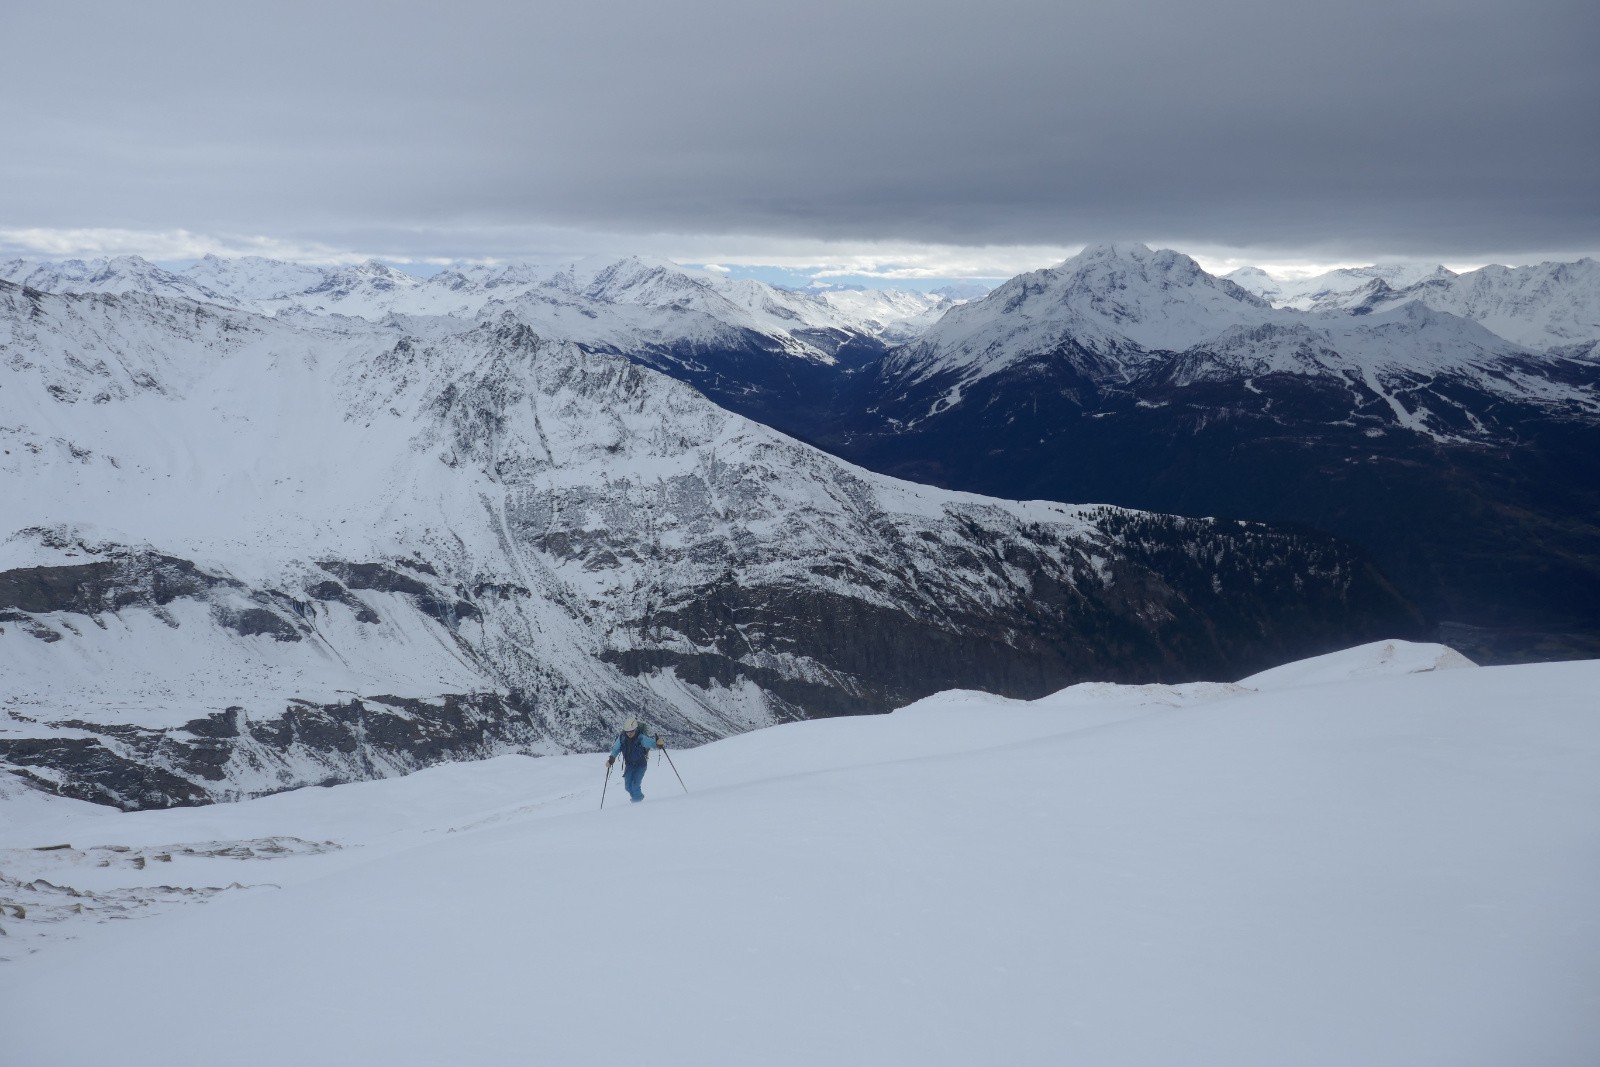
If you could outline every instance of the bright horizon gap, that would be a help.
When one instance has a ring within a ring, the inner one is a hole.
[[[961,282],[997,285],[1016,275],[1058,265],[1089,244],[968,246],[876,242],[848,243],[833,241],[658,234],[638,235],[554,231],[517,241],[522,251],[499,250],[463,257],[422,254],[392,249],[362,250],[320,242],[255,236],[201,234],[181,229],[161,232],[97,228],[61,229],[0,229],[0,257],[33,260],[99,259],[133,254],[169,269],[182,269],[209,254],[229,258],[253,256],[321,266],[347,266],[374,260],[421,277],[460,266],[553,263],[589,258],[621,258],[628,255],[664,259],[685,267],[791,287],[831,284],[923,289]],[[1220,276],[1245,266],[1257,267],[1278,281],[1294,281],[1334,270],[1393,263],[1440,265],[1460,274],[1494,263],[1515,267],[1549,261],[1572,261],[1593,253],[1553,251],[1501,257],[1297,255],[1261,250],[1261,254],[1167,241],[1144,241],[1150,248],[1171,248],[1189,255],[1207,272]]]

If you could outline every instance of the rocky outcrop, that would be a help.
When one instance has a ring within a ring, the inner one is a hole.
[[[135,604],[160,607],[179,597],[199,597],[218,585],[238,584],[198,570],[192,562],[149,551],[128,551],[115,553],[111,558],[80,564],[21,568],[0,573],[0,611],[33,614],[67,612],[91,617]]]
[[[513,695],[480,693],[449,694],[433,700],[378,695],[329,705],[297,700],[270,716],[247,715],[243,707],[232,707],[168,730],[63,719],[44,726],[58,737],[0,738],[0,758],[17,775],[52,793],[132,810],[202,804],[318,784],[330,784],[403,774],[442,762],[481,759],[511,751],[523,751],[542,739],[533,714]]]

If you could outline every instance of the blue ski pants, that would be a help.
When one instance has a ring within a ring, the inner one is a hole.
[[[624,784],[632,802],[642,801],[643,797],[641,788],[642,780],[648,764],[641,763],[636,766],[626,766],[624,776]]]

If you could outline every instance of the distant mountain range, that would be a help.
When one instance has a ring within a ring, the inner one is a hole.
[[[131,807],[208,801],[514,749],[555,752],[598,744],[616,717],[642,711],[688,740],[793,717],[875,711],[948,687],[1034,696],[1075,680],[1229,679],[1272,663],[1381,636],[1439,636],[1483,661],[1600,655],[1600,293],[1594,261],[1470,272],[1374,269],[1271,292],[1249,271],[1218,279],[1178,252],[1109,244],[974,298],[842,289],[796,292],[633,258],[545,267],[470,268],[419,279],[376,263],[344,268],[210,258],[178,274],[137,259],[1,264],[0,371],[0,762],[54,789]]]
[[[960,300],[941,295],[897,290],[791,290],[638,258],[584,260],[558,266],[468,266],[420,278],[375,261],[344,267],[316,267],[255,257],[225,258],[209,255],[180,274],[165,270],[135,255],[105,260],[38,263],[21,260],[0,263],[0,279],[53,293],[160,294],[266,314],[283,311],[349,315],[378,321],[390,316],[494,317],[509,309],[541,333],[595,348],[634,352],[693,346],[706,349],[754,344],[806,359],[829,363],[843,346],[895,342],[915,335]]]
[[[1345,298],[1379,280],[1394,288],[1403,288],[1429,279],[1454,277],[1455,273],[1440,265],[1428,265],[1413,263],[1396,263],[1350,268],[1340,268],[1305,278],[1279,279],[1256,267],[1244,267],[1222,276],[1269,301],[1273,306],[1307,310],[1322,310],[1337,306]]]
[[[1454,641],[1482,659],[1600,654],[1600,274],[1594,261],[1436,276],[1397,290],[1375,277],[1320,312],[1278,307],[1234,281],[1210,276],[1185,255],[1133,245],[1091,248],[1059,267],[1016,277],[985,298],[953,309],[914,342],[898,347],[853,377],[827,430],[808,437],[864,465],[932,483],[1016,498],[1096,500],[1186,514],[1227,515],[1304,523],[1361,543]],[[1512,337],[1541,339],[1537,349]]]
[[[424,333],[457,330],[463,322],[492,321],[508,312],[543,337],[576,343],[591,351],[613,353],[695,385],[712,398],[743,412],[778,408],[812,425],[827,420],[841,371],[872,361],[893,345],[915,336],[961,300],[947,295],[889,290],[790,290],[636,257],[584,260],[557,266],[476,266],[446,271],[421,279],[376,262],[340,267],[310,266],[255,257],[207,257],[180,273],[169,272],[134,255],[107,260],[0,263],[0,278],[51,293],[159,294],[278,317],[340,315],[393,324]]]
[[[1127,244],[1092,247],[1058,267],[1018,276],[980,299],[835,288],[800,293],[635,258],[544,267],[473,267],[419,279],[376,263],[340,268],[211,257],[176,275],[139,260],[0,265],[0,276],[54,292],[162,293],[285,318],[351,314],[427,337],[510,314],[542,336],[617,355],[690,383],[719,404],[874,469],[934,484],[1015,498],[1100,501],[1187,514],[1225,514],[1310,524],[1364,544],[1447,632],[1483,660],[1595,651],[1594,484],[1595,367],[1600,360],[1600,267],[1592,260],[1460,273],[1424,263],[1347,269],[1289,284],[1250,267],[1217,279],[1183,254]]]
[[[1358,314],[1390,310],[1412,302],[1472,320],[1517,345],[1538,350],[1558,349],[1593,356],[1600,341],[1600,261],[1585,259],[1574,262],[1550,262],[1515,268],[1493,265],[1459,275],[1441,266],[1398,265],[1345,269],[1294,282],[1277,282],[1256,268],[1244,268],[1225,276],[1277,306],[1313,311],[1347,311]]]
[[[982,285],[953,285],[931,292],[824,285],[805,290],[788,289],[637,257],[586,259],[558,266],[467,266],[420,278],[375,261],[340,267],[306,265],[250,256],[230,258],[209,256],[180,272],[168,271],[136,256],[86,260],[0,262],[0,279],[55,293],[142,293],[177,296],[270,315],[283,309],[381,319],[390,315],[475,316],[532,296],[518,311],[550,317],[549,333],[580,343],[641,343],[652,329],[661,343],[725,338],[730,327],[787,339],[790,351],[826,359],[829,344],[808,345],[808,331],[837,331],[892,344],[907,342],[935,324],[951,308],[992,294]],[[1600,262],[1586,259],[1511,268],[1493,265],[1459,275],[1438,264],[1402,263],[1338,269],[1312,277],[1284,281],[1256,267],[1242,267],[1222,277],[1274,308],[1304,311],[1380,311],[1414,301],[1479,323],[1505,339],[1534,350],[1600,345]],[[1093,246],[1055,269],[1018,276],[1008,286],[1035,284],[1060,272],[1081,273],[1102,264],[1101,302],[1115,302],[1114,289],[1126,281],[1105,267],[1108,256],[1172,258],[1203,274],[1188,256],[1134,245]],[[556,309],[574,304],[680,312],[610,335],[598,316],[587,316],[589,333]],[[1171,349],[1171,339],[1135,329],[1133,340]]]
[[[1362,552],[1320,533],[1090,506],[998,500],[909,483],[869,472],[730,412],[647,364],[661,363],[683,375],[736,355],[854,376],[778,312],[790,299],[625,261],[615,268],[558,275],[555,285],[506,279],[511,298],[482,301],[470,316],[425,315],[374,306],[405,284],[376,269],[342,273],[318,298],[367,308],[370,320],[285,303],[271,316],[218,303],[239,272],[211,263],[204,300],[156,291],[171,278],[139,264],[78,270],[84,287],[129,283],[123,292],[56,293],[0,281],[0,766],[54,791],[131,808],[199,803],[315,783],[390,775],[447,759],[595,748],[625,715],[642,714],[685,743],[795,717],[881,711],[950,687],[1037,696],[1078,680],[1233,679],[1270,664],[1380,636],[1421,634],[1424,620]],[[234,265],[267,288],[312,277],[282,264]],[[636,327],[660,346],[628,358],[605,349]],[[589,345],[548,335],[568,322],[588,331]]]

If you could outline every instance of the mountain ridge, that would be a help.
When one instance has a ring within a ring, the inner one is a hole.
[[[1475,658],[1490,660],[1600,654],[1600,466],[1600,367],[1582,345],[1537,350],[1506,340],[1476,319],[1397,295],[1368,307],[1312,313],[1234,300],[1220,316],[1197,315],[1193,289],[1179,290],[1173,314],[1193,343],[1177,351],[1142,347],[1079,295],[1046,299],[1055,271],[1037,281],[1029,274],[958,310],[863,374],[819,443],[870,467],[927,482],[1014,497],[1093,499],[1178,514],[1239,515],[1306,524],[1361,543],[1442,628],[1468,642]],[[1170,298],[1169,286],[1126,270],[1098,307],[1140,307]],[[1022,328],[1011,328],[1019,303],[1033,298],[1038,309]],[[1092,256],[1148,255],[1110,248]],[[1373,278],[1372,293],[1394,292]]]
[[[1544,629],[1552,638],[1486,638],[1471,649],[1480,659],[1531,655],[1530,648],[1600,649],[1575,631],[1600,633],[1600,619],[1579,604],[1592,586],[1597,492],[1592,462],[1599,341],[1522,345],[1489,313],[1508,315],[1540,340],[1567,309],[1600,304],[1586,261],[1540,272],[1523,269],[1452,276],[1419,264],[1341,272],[1342,283],[1365,285],[1328,299],[1322,312],[1272,306],[1174,252],[1127,244],[1094,247],[1054,268],[1022,275],[985,297],[955,307],[907,342],[784,324],[777,333],[747,317],[706,272],[675,297],[609,304],[589,302],[578,274],[672,274],[671,264],[598,260],[545,288],[549,273],[527,268],[481,268],[481,309],[468,318],[387,314],[377,320],[420,337],[444,337],[509,309],[548,336],[615,353],[689,383],[720,405],[876,470],[944,486],[1014,498],[1085,499],[1190,515],[1232,515],[1302,523],[1353,538],[1376,553],[1441,625],[1515,636]],[[1426,294],[1505,283],[1521,296],[1451,308]],[[300,307],[279,312],[307,322],[338,317]],[[1522,579],[1504,582],[1496,573],[1512,559]],[[1337,488],[1326,500],[1304,488],[1321,481]],[[1385,529],[1382,514],[1403,517]]]
[[[822,453],[715,405],[690,386],[616,355],[542,337],[513,312],[428,333],[340,316],[263,316],[146,294],[57,296],[0,282],[0,479],[16,504],[0,537],[0,670],[9,687],[0,721],[0,758],[37,781],[77,796],[129,806],[195,803],[327,780],[349,780],[502,751],[569,751],[597,744],[615,718],[643,711],[684,739],[703,739],[798,716],[879,711],[943,687],[979,687],[1033,695],[1084,676],[1137,680],[1247,669],[1357,637],[1417,630],[1418,618],[1363,556],[1324,536],[1098,507],[996,500],[894,481]]]

